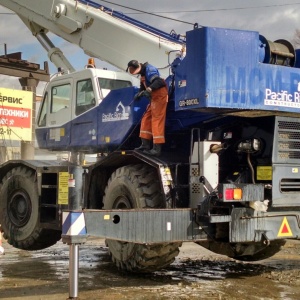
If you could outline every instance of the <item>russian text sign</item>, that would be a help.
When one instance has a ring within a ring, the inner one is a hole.
[[[0,139],[13,140],[32,141],[32,113],[33,93],[28,91],[7,89],[5,88],[0,88]]]

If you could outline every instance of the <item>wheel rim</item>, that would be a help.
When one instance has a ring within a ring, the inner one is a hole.
[[[132,208],[132,206],[129,199],[127,197],[123,195],[124,196],[121,196],[117,197],[114,203],[113,208],[118,209],[128,209]]]
[[[10,219],[11,222],[17,227],[22,227],[27,224],[30,218],[32,207],[29,195],[23,190],[22,190],[15,192],[9,200],[8,205],[8,215]]]

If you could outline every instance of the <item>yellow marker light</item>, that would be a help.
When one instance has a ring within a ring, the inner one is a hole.
[[[242,198],[242,189],[234,189],[233,198],[235,200],[241,200]]]

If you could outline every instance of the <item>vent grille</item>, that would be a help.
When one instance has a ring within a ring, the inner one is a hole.
[[[199,168],[197,167],[192,167],[191,170],[191,176],[199,177]]]
[[[280,121],[279,119],[278,125],[279,129],[285,129],[296,130],[300,131],[300,124],[299,122],[291,121]]]
[[[201,192],[201,184],[199,183],[192,183],[191,188],[191,193],[196,194],[200,194]]]
[[[280,191],[283,193],[289,193],[300,192],[300,179],[292,178],[283,178],[285,179],[281,179],[280,184]]]
[[[274,146],[273,161],[281,163],[299,163],[300,155],[300,122],[296,119],[292,121],[290,118],[277,118],[277,135],[275,135]]]

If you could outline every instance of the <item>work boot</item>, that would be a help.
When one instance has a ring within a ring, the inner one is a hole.
[[[141,138],[142,143],[140,147],[133,149],[135,150],[142,151],[146,150],[150,150],[151,145],[151,141],[147,139]]]
[[[160,156],[161,152],[161,144],[153,144],[153,149],[149,150],[145,150],[144,153],[152,156]]]

